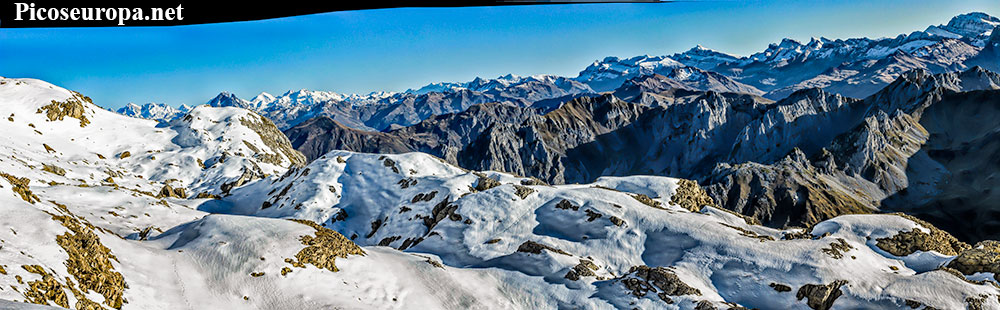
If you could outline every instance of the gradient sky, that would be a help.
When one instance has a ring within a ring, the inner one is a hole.
[[[468,81],[478,76],[488,78],[510,73],[521,75],[554,74],[574,77],[587,65],[606,56],[666,55],[687,50],[697,44],[725,52],[746,56],[786,37],[806,41],[811,37],[843,38],[858,37],[891,37],[947,22],[954,15],[977,11],[1000,17],[1000,4],[997,0],[947,1],[893,0],[882,1],[695,1],[647,4],[591,4],[456,8],[412,8],[338,12],[251,22],[165,27],[72,28],[48,29],[0,29],[0,76],[39,78],[90,96],[101,106],[117,108],[128,102],[160,102],[172,105],[204,103],[221,91],[231,91],[246,100],[264,90],[276,95],[291,89],[325,90],[346,93],[366,93],[377,90],[400,91],[439,81]]]

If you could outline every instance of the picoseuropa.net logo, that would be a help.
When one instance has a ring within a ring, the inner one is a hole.
[[[15,3],[16,11],[15,20],[21,21],[26,19],[30,21],[100,21],[105,20],[112,21],[117,20],[119,25],[125,25],[126,21],[134,20],[149,21],[166,21],[183,20],[183,8],[181,4],[176,7],[166,8],[149,8],[148,10],[141,8],[60,8],[36,7],[35,3]]]

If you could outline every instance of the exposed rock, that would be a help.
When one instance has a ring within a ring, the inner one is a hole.
[[[165,184],[157,194],[156,198],[162,198],[169,197],[174,198],[183,199],[187,197],[186,192],[184,188],[172,188],[169,184]]]
[[[585,212],[586,217],[587,215],[587,220],[588,222],[592,222],[597,219],[603,216],[604,215],[591,209],[586,209]]]
[[[521,252],[535,254],[541,254],[541,250],[547,250],[556,253],[569,256],[570,254],[560,249],[559,249],[532,241],[526,241],[518,247],[517,252]]]
[[[966,275],[971,275],[980,272],[990,272],[1000,276],[1000,242],[991,240],[987,240],[978,243],[974,246],[959,253],[947,266],[953,268]]]
[[[529,186],[534,185],[541,185],[546,186],[550,185],[548,184],[543,181],[539,179],[534,177],[531,177],[527,179],[523,179],[520,181],[521,185]]]
[[[923,228],[931,232],[927,233],[917,228],[915,228],[910,231],[902,231],[890,237],[877,239],[876,246],[889,253],[896,256],[906,256],[918,251],[934,251],[946,255],[957,255],[971,247],[967,244],[958,240],[953,236],[937,228],[931,224],[911,216],[899,213],[898,215],[913,221]]]
[[[422,193],[419,193],[416,195],[411,199],[411,203],[417,203],[423,201],[431,201],[436,196],[437,192],[438,191],[432,191],[426,194]]]
[[[371,231],[364,237],[366,238],[370,238],[376,234],[377,232],[382,226],[387,218],[376,218],[375,220],[371,222],[370,227],[371,227]]]
[[[714,306],[711,302],[706,300],[702,300],[697,303],[694,309],[697,310],[718,310],[718,308]]]
[[[258,171],[244,168],[243,172],[240,177],[233,181],[232,182],[224,183],[220,186],[220,190],[224,195],[229,193],[233,189],[241,186],[254,180],[259,179],[262,177]],[[279,194],[278,196],[283,196],[283,194]],[[282,192],[287,192],[287,189]],[[291,186],[291,184],[288,185]]]
[[[389,154],[399,154],[417,150],[409,146],[406,139],[393,134],[374,131],[367,131],[346,126],[332,118],[321,116],[310,119],[284,131],[293,146],[305,155],[308,161],[312,161],[332,150],[345,150],[357,152]]]
[[[842,238],[836,238],[836,241],[829,244],[829,247],[820,249],[822,252],[836,259],[839,259],[843,257],[845,253],[853,249],[853,247],[849,244]]]
[[[555,208],[559,209],[568,210],[578,211],[580,207],[580,206],[575,205],[571,202],[565,199],[564,199],[560,201],[555,205]]]
[[[408,238],[405,240],[403,242],[398,249],[398,250],[402,251],[414,246],[415,246],[424,240],[424,238],[422,237],[418,237],[414,238]]]
[[[49,301],[53,302],[54,304],[65,308],[69,307],[68,297],[64,291],[63,285],[57,281],[55,277],[46,272],[41,266],[35,265],[24,265],[23,268],[28,272],[37,274],[42,277],[40,280],[28,281],[28,286],[23,294],[27,302],[44,305],[49,305]]]
[[[123,296],[124,290],[128,287],[122,275],[116,271],[111,261],[118,261],[109,248],[105,247],[101,242],[99,237],[93,232],[93,226],[86,222],[79,220],[71,214],[65,215],[52,215],[53,219],[59,222],[69,230],[66,234],[56,236],[56,242],[66,251],[69,256],[65,263],[67,270],[79,282],[79,289],[85,293],[92,290],[105,297],[104,304],[113,308],[120,309],[126,301]],[[68,212],[63,208],[59,208],[64,212]]]
[[[441,221],[446,218],[454,220],[460,220],[462,217],[454,212],[458,210],[458,205],[450,203],[450,197],[446,197],[437,204],[434,207],[430,216],[423,218],[424,225],[427,227],[428,232],[436,226]]]
[[[484,191],[501,185],[500,182],[492,178],[490,178],[483,174],[479,174],[479,178],[475,187],[476,191]]]
[[[403,238],[400,236],[392,236],[383,239],[378,242],[378,246],[389,246],[394,242],[399,240]]]
[[[84,104],[84,102],[92,104],[91,99],[88,97],[80,95],[79,93],[73,92],[73,96],[62,102],[52,100],[50,104],[43,106],[36,111],[36,113],[40,114],[44,113],[49,121],[60,121],[67,117],[78,119],[80,127],[86,127],[90,122],[85,114],[86,110]]]
[[[627,225],[627,223],[622,219],[616,216],[610,216],[609,219],[614,225],[621,227]]]
[[[841,187],[832,187],[827,185],[826,179],[820,178],[814,166],[805,159],[805,155],[798,149],[774,165],[763,165],[755,163],[748,163],[737,165],[720,164],[710,178],[709,192],[720,204],[722,208],[734,211],[772,227],[811,226],[819,222],[839,215],[870,213],[874,210],[867,201],[859,198],[856,193],[843,192]],[[759,186],[759,184],[768,184],[768,186]]]
[[[656,294],[660,299],[669,304],[673,304],[673,300],[668,296],[673,296],[692,295],[701,296],[701,292],[697,289],[690,286],[685,283],[671,270],[665,267],[650,267],[642,265],[631,267],[627,274],[617,279],[636,297],[643,297],[650,293]]]
[[[48,164],[44,164],[42,170],[51,173],[61,176],[65,176],[66,170],[57,166]]]
[[[12,191],[20,196],[21,199],[29,203],[33,204],[39,201],[39,197],[32,193],[29,187],[30,180],[27,178],[19,178],[12,175],[6,173],[0,172],[0,177],[4,177],[12,186]]]
[[[770,241],[774,241],[775,239],[773,237],[765,235],[761,235],[751,230],[737,226],[731,225],[724,223],[719,223],[722,225],[733,229],[739,231],[741,236],[757,239],[761,242]]]
[[[654,208],[658,208],[662,209],[661,203],[643,194],[631,194],[633,195],[629,195],[639,202]]]
[[[254,131],[271,151],[276,153],[259,152],[253,156],[262,162],[269,163],[281,166],[286,164],[297,167],[306,165],[306,157],[301,153],[292,147],[287,137],[268,119],[252,113],[248,118],[240,118],[240,123],[244,126]]]
[[[776,291],[780,293],[786,292],[790,292],[792,289],[788,286],[783,284],[777,283],[773,283],[773,282],[768,285],[771,287]]]
[[[515,185],[514,186],[515,190],[515,194],[522,199],[526,199],[527,197],[528,196],[535,192],[535,190],[527,186]]]
[[[572,281],[576,281],[583,277],[592,277],[597,275],[593,272],[598,270],[600,268],[591,261],[586,259],[581,259],[579,263],[572,268],[564,277]]]
[[[989,295],[983,294],[978,295],[980,296],[971,296],[966,298],[967,308],[969,310],[985,310],[984,305]]]
[[[197,194],[195,198],[198,199],[221,199],[221,197],[217,195],[206,192],[202,192],[198,194]]]
[[[295,219],[290,220],[312,227],[316,230],[315,236],[301,236],[300,240],[306,247],[301,250],[295,255],[296,261],[292,260],[290,263],[295,267],[304,268],[304,264],[311,264],[319,268],[329,270],[335,272],[339,270],[335,264],[336,258],[346,258],[350,255],[366,255],[366,253],[356,244],[337,232],[321,226],[312,221]],[[282,275],[288,274],[283,268]]]
[[[835,300],[843,294],[840,287],[849,283],[845,280],[838,280],[826,285],[816,284],[805,284],[797,291],[796,298],[798,300],[806,299],[806,303],[811,309],[818,310],[830,310]]]
[[[414,185],[418,184],[416,180],[411,178],[405,178],[397,182],[401,189],[405,189],[413,185]],[[330,189],[335,193],[336,193],[336,189]]]
[[[694,181],[685,179],[678,179],[678,187],[674,195],[670,197],[671,203],[682,207],[693,212],[700,212],[703,206],[715,204],[711,197]]]

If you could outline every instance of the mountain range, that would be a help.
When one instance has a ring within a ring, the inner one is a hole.
[[[453,309],[486,308],[682,309],[997,308],[996,265],[984,260],[1000,254],[994,240],[972,246],[920,219],[906,214],[842,215],[805,228],[768,228],[753,218],[721,208],[696,181],[660,176],[600,177],[588,184],[550,185],[538,179],[500,172],[468,170],[426,153],[374,154],[335,150],[308,161],[268,119],[244,108],[200,106],[167,123],[121,116],[101,109],[86,96],[39,80],[0,78],[0,111],[4,116],[0,163],[0,224],[0,307],[13,309],[64,308],[89,309],[210,308],[410,308]],[[576,99],[540,117],[569,119],[587,111],[625,112],[628,104],[609,95]],[[721,96],[712,102],[776,105],[753,95],[716,95],[708,92],[688,96]],[[633,115],[623,113],[620,118],[594,117],[594,125],[610,126]],[[497,104],[475,113],[490,115],[518,106]],[[913,86],[949,76],[914,75]],[[652,107],[633,105],[632,111],[650,113]]]
[[[33,305],[82,309],[164,308],[509,309],[1000,309],[1000,205],[996,204],[1000,103],[1000,18],[970,12],[941,25],[892,38],[814,39],[806,44],[788,39],[749,56],[735,56],[701,47],[669,56],[606,57],[585,68],[577,77],[508,75],[459,83],[443,82],[405,91],[352,95],[306,90],[259,94],[248,101],[226,91],[199,106],[174,108],[164,104],[126,105],[115,113],[102,108],[85,95],[40,80],[0,78],[0,140],[0,223],[9,229],[0,229],[0,308],[33,309]]]
[[[779,101],[797,90],[816,88],[854,98],[864,98],[878,91],[906,71],[920,68],[935,73],[953,72],[979,66],[995,72],[1000,70],[1000,35],[992,31],[1000,25],[1000,19],[983,13],[970,13],[954,17],[947,23],[891,38],[872,39],[866,38],[839,39],[815,38],[804,44],[792,39],[785,39],[760,52],[741,57],[712,50],[699,45],[685,52],[661,56],[639,56],[628,58],[609,57],[596,61],[572,78],[546,75],[524,77],[507,75],[492,79],[477,78],[472,81],[460,83],[449,82],[435,83],[400,93],[376,92],[365,95],[347,95],[330,92],[299,90],[276,97],[263,92],[248,102],[226,93],[209,101],[210,105],[230,105],[247,107],[272,119],[284,130],[313,117],[328,116],[351,128],[380,131],[395,126],[409,126],[432,115],[459,112],[474,104],[489,102],[508,102],[526,106],[540,101],[553,100],[581,94],[593,94],[615,90],[631,78],[655,74],[666,76],[678,87],[696,90],[753,94]],[[126,106],[117,111],[128,116],[144,117],[137,109]],[[154,119],[167,119],[180,113],[163,113],[166,117],[146,117]]]

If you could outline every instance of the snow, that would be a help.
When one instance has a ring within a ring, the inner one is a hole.
[[[435,254],[448,266],[487,266],[542,277],[547,281],[563,284],[590,297],[578,304],[600,308],[606,302],[619,307],[625,306],[619,298],[604,298],[615,286],[608,280],[589,279],[590,285],[561,278],[583,256],[601,267],[600,272],[612,276],[622,275],[635,265],[672,266],[686,283],[705,293],[699,299],[735,302],[748,307],[779,308],[795,303],[791,295],[778,295],[767,285],[773,281],[796,287],[809,283],[829,283],[835,280],[848,280],[850,284],[843,305],[901,305],[905,299],[926,298],[919,287],[904,289],[900,283],[915,284],[911,277],[931,277],[927,274],[945,274],[931,278],[959,286],[964,281],[930,267],[925,252],[901,259],[887,254],[874,246],[874,240],[917,227],[913,222],[894,215],[866,215],[842,216],[817,225],[812,234],[829,236],[813,240],[763,241],[741,235],[732,225],[780,240],[785,231],[748,225],[740,218],[710,207],[704,213],[693,213],[671,204],[669,198],[676,190],[676,179],[650,176],[604,177],[591,184],[529,187],[535,191],[523,199],[514,194],[521,178],[493,172],[485,173],[505,184],[479,193],[468,189],[478,183],[478,175],[442,163],[433,157],[419,153],[396,155],[363,154],[335,151],[287,177],[255,183],[240,189],[226,200],[232,203],[231,212],[266,217],[313,219],[348,235],[355,235],[357,244],[371,246],[397,238],[384,244],[399,248],[405,239],[425,237],[423,241],[405,251]],[[418,216],[432,214],[434,205],[445,199],[458,206],[455,212],[472,223],[444,219],[429,231]],[[535,241],[566,251],[568,255],[545,252],[539,256],[514,251],[523,241]],[[840,237],[853,247],[838,260],[820,251]],[[541,296],[551,295],[559,305],[562,288],[540,286],[529,289]],[[632,193],[657,197],[664,209],[653,208],[635,200]],[[437,191],[432,201],[412,203],[411,196]],[[578,212],[554,207],[564,199],[579,207]],[[871,293],[881,287],[898,288],[893,295]],[[607,220],[613,215],[628,223],[619,228]],[[603,215],[598,220],[588,221],[585,209]],[[264,193],[290,187],[286,195],[272,196]],[[416,180],[416,184],[401,190],[400,180]],[[271,207],[261,210],[256,201],[274,201]],[[968,293],[990,291],[981,287],[970,287]],[[342,209],[347,219],[333,220]],[[944,262],[942,255],[935,255],[938,265]],[[371,231],[375,221],[381,222],[378,230]],[[957,290],[950,296],[962,301]],[[921,268],[918,274],[910,265]]]
[[[782,239],[802,229],[777,229],[748,224],[742,217],[708,205],[695,212],[675,202],[682,184],[679,179],[657,176],[602,177],[590,184],[538,185],[528,178],[492,171],[468,171],[425,153],[385,155],[334,151],[303,167],[260,131],[268,121],[250,109],[274,110],[310,106],[331,100],[365,100],[394,94],[374,92],[367,97],[303,90],[272,96],[264,92],[248,101],[226,93],[167,122],[133,118],[106,111],[70,91],[40,80],[0,78],[0,117],[0,132],[0,172],[27,179],[37,201],[25,201],[8,178],[0,178],[0,213],[0,261],[8,274],[0,276],[0,307],[32,308],[22,302],[29,282],[42,279],[21,266],[38,264],[64,284],[73,277],[66,263],[69,255],[56,239],[70,230],[53,217],[62,214],[84,223],[117,258],[111,264],[126,279],[126,309],[279,308],[414,309],[594,309],[633,308],[692,309],[703,300],[723,309],[734,303],[749,308],[772,309],[804,308],[794,290],[805,285],[848,281],[833,308],[902,308],[909,299],[943,309],[963,308],[968,297],[999,294],[995,285],[977,285],[966,280],[996,281],[989,273],[962,277],[938,269],[955,257],[923,250],[900,258],[879,248],[876,240],[924,226],[897,215],[845,215],[812,226],[810,238]],[[784,62],[797,57],[831,57],[828,50],[863,46],[874,58],[891,50],[932,55],[939,44],[966,44],[955,40],[914,40],[883,50],[860,41],[815,39],[806,45],[789,39],[750,59]],[[287,219],[305,219],[341,233],[363,248],[365,254],[336,259],[337,272],[310,265],[295,268],[285,261],[306,247],[301,237],[316,234],[316,229]],[[667,57],[642,56],[626,59],[610,57],[591,65],[576,79],[590,81],[668,70],[678,80],[701,80],[710,74]],[[670,296],[670,305],[653,293],[637,298],[621,280],[635,266],[665,267],[701,295]],[[765,133],[758,128],[793,122],[819,110],[841,109],[844,102],[836,101],[813,107],[794,101],[768,111],[761,124],[752,124],[739,134],[747,141],[788,139],[808,133],[804,127]],[[478,79],[461,86],[492,91],[534,81],[565,81],[564,77],[506,75],[492,80]],[[51,102],[79,99],[88,123],[69,117],[51,121],[40,109]],[[597,268],[573,281],[566,275],[585,260]],[[122,111],[153,115],[162,105],[129,105]],[[165,185],[188,190],[181,198],[157,195]],[[848,244],[840,257],[831,253],[832,243]],[[104,298],[92,290],[82,296],[100,303]],[[770,283],[788,285],[793,292],[776,292]],[[993,297],[986,299],[985,307],[1000,307]],[[529,242],[547,247],[533,253]],[[66,173],[53,173],[46,165],[62,168]],[[484,189],[488,178],[499,185]],[[71,306],[79,297],[67,293]]]

